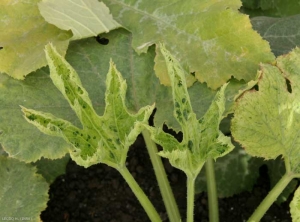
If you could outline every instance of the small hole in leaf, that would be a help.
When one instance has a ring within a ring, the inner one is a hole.
[[[191,72],[190,74],[195,77],[195,72]]]
[[[4,48],[0,46],[0,50]]]
[[[287,79],[286,78],[286,83],[288,92],[291,93],[292,93],[292,91],[291,82]]]
[[[101,36],[96,36],[95,38],[98,43],[102,45],[107,45],[109,43],[109,39],[103,38],[99,37]]]

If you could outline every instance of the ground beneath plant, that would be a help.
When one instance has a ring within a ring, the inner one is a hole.
[[[67,166],[66,174],[59,176],[51,186],[49,193],[50,198],[47,209],[42,213],[41,217],[44,222],[146,222],[150,221],[143,209],[124,180],[117,171],[103,164],[99,164],[86,169],[77,165],[71,160]],[[258,205],[267,194],[270,188],[270,184],[266,167],[262,167],[256,184],[253,188],[252,192],[244,192],[238,195],[228,198],[219,199],[219,204],[220,222],[241,222],[246,221]],[[136,143],[129,149],[127,165],[130,171],[144,191],[153,203],[164,222],[168,221],[167,216],[149,157],[142,137],[138,137]],[[185,218],[186,206],[186,177],[182,172],[173,168],[165,158],[164,164],[183,219]],[[279,206],[275,204],[269,209],[267,213],[261,221],[264,222],[291,222],[291,217],[289,211],[289,200]],[[203,193],[196,196],[195,201],[195,222],[208,222],[208,203],[206,194]]]

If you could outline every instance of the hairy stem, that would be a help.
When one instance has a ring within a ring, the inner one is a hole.
[[[151,161],[156,177],[165,206],[167,211],[170,222],[177,222],[181,221],[181,219],[179,211],[172,191],[164,168],[162,162],[161,158],[158,154],[157,156],[158,150],[156,144],[152,141],[150,137],[150,133],[148,131],[144,130],[142,133],[143,136],[146,144]]]
[[[278,197],[289,183],[294,177],[294,174],[288,173],[286,173],[277,183],[265,198],[260,204],[251,216],[248,221],[249,222],[259,222],[263,216],[270,207],[276,200]]]
[[[148,216],[152,222],[161,222],[161,219],[159,215],[154,207],[148,198],[140,187],[135,180],[126,167],[121,168],[117,169],[123,177],[139,201],[146,212]]]
[[[185,222],[193,222],[194,218],[194,200],[195,192],[194,194],[195,188],[195,177],[189,176],[187,178],[187,221]]]
[[[209,209],[209,221],[212,222],[219,222],[219,221],[218,200],[216,182],[215,177],[214,165],[214,161],[212,158],[208,158],[205,165],[206,172],[207,188],[208,197]]]

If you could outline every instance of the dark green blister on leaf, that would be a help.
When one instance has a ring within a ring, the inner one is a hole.
[[[189,95],[187,89],[187,85],[184,71],[177,60],[166,49],[164,45],[160,45],[161,51],[165,58],[171,83],[172,89],[174,108],[174,115],[181,127],[183,134],[183,138],[182,142],[178,142],[174,137],[162,131],[162,129],[152,128],[148,127],[152,135],[152,139],[157,143],[163,146],[163,150],[159,154],[164,157],[168,158],[173,166],[182,170],[188,175],[195,177],[200,171],[207,158],[217,158],[225,155],[232,150],[234,146],[231,143],[230,138],[223,135],[219,128],[220,121],[222,120],[225,107],[225,99],[224,92],[227,84],[224,85],[216,95],[205,115],[199,120],[197,120],[196,115],[193,111]]]

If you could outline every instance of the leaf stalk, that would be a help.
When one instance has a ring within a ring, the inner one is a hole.
[[[145,194],[144,192],[133,177],[126,167],[122,167],[117,169],[123,177],[139,201],[146,212],[148,216],[152,222],[160,222],[162,221],[159,215],[153,205]]]
[[[151,161],[160,190],[163,199],[167,212],[170,222],[176,222],[181,221],[179,210],[177,205],[171,188],[160,156],[158,154],[157,156],[158,150],[156,145],[151,138],[150,133],[146,130],[142,131],[142,132]]]
[[[209,221],[212,222],[219,222],[219,217],[218,202],[217,189],[215,177],[214,165],[214,161],[212,158],[208,158],[205,165],[206,172],[207,188],[208,197],[209,211]]]
[[[278,197],[290,182],[295,176],[294,174],[290,173],[285,173],[285,174],[277,183],[265,198],[256,209],[249,219],[248,218],[248,222],[259,222],[263,216],[270,207],[276,200]]]

